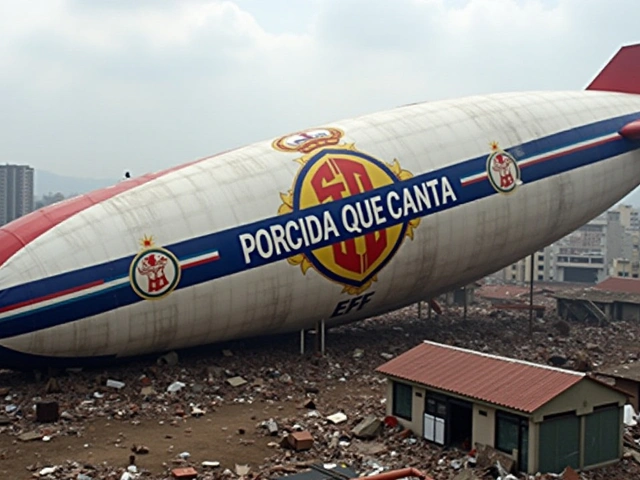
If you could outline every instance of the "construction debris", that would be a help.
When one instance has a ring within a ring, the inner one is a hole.
[[[353,428],[352,432],[355,437],[363,439],[370,439],[374,438],[380,434],[383,426],[382,421],[375,416],[370,415],[365,418],[357,425]]]
[[[349,465],[359,475],[379,474],[413,465],[437,480],[488,478],[486,469],[495,469],[498,462],[506,470],[511,468],[503,453],[478,448],[475,464],[466,452],[452,448],[445,450],[402,427],[386,410],[387,381],[373,372],[375,367],[426,339],[484,352],[573,369],[597,370],[638,360],[637,342],[640,337],[640,323],[578,324],[569,319],[561,332],[555,325],[561,320],[552,313],[555,300],[542,293],[534,302],[545,306],[545,318],[534,319],[532,336],[528,335],[528,311],[498,310],[485,303],[468,305],[467,320],[462,320],[463,308],[449,307],[436,318],[418,320],[415,306],[329,331],[325,355],[299,355],[297,335],[273,341],[237,342],[226,353],[214,348],[205,353],[181,355],[179,366],[155,358],[133,360],[125,365],[109,367],[106,371],[68,371],[56,373],[57,393],[46,393],[46,375],[39,382],[20,372],[0,372],[1,404],[0,445],[3,467],[37,477],[44,468],[54,469],[45,479],[136,479],[197,478],[202,480],[237,479],[236,464],[250,469],[245,478],[269,478],[307,471],[319,461]],[[624,439],[625,455],[619,463],[579,473],[581,480],[640,479],[640,427],[629,420]],[[48,423],[38,423],[38,403],[57,402],[60,418]],[[117,428],[114,433],[100,432],[95,422]],[[128,455],[134,457],[136,472],[126,468]],[[106,386],[109,379],[116,379],[122,386]],[[561,478],[542,474],[537,480]],[[119,462],[107,461],[121,452]],[[205,453],[199,447],[203,442],[210,447]],[[233,387],[235,378],[245,381]]]
[[[302,451],[311,449],[313,445],[314,441],[312,435],[307,431],[302,431],[298,432],[293,432],[288,435],[287,441],[291,448],[297,451]]]

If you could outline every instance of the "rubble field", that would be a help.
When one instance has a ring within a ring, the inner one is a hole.
[[[600,326],[564,322],[548,312],[544,319],[535,319],[530,337],[528,312],[498,311],[482,303],[469,307],[466,321],[458,308],[446,307],[443,315],[427,320],[425,308],[419,320],[417,306],[327,331],[325,355],[316,352],[314,332],[306,333],[306,354],[300,355],[299,334],[241,341],[136,359],[101,369],[56,371],[54,376],[0,370],[2,409],[0,413],[0,473],[4,478],[31,479],[121,480],[187,478],[209,479],[274,478],[306,470],[313,464],[345,464],[361,475],[414,466],[436,479],[496,478],[495,468],[467,463],[467,452],[441,448],[384,422],[386,383],[373,369],[425,339],[484,352],[585,371],[638,360],[640,324],[620,322]],[[639,426],[626,431],[624,459],[614,465],[580,473],[578,477],[546,474],[538,478],[640,479],[640,455],[634,439],[640,437]]]

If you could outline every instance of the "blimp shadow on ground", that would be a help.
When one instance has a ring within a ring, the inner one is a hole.
[[[16,368],[86,364],[237,339],[339,325],[388,312],[473,282],[563,237],[619,201],[640,183],[640,44],[621,48],[584,91],[504,93],[416,104],[307,129],[139,177],[38,210],[0,228],[0,365]]]

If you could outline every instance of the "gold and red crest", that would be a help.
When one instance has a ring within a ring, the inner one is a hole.
[[[282,202],[277,214],[282,215],[346,199],[353,196],[400,182],[413,177],[410,172],[403,170],[396,158],[390,165],[357,149],[354,143],[340,143],[344,134],[339,128],[319,128],[289,135],[278,139],[272,143],[274,149],[285,152],[297,152],[305,154],[295,159],[301,166],[290,190],[280,194]],[[330,280],[343,286],[343,292],[354,295],[362,293],[372,285],[381,269],[392,259],[405,237],[413,238],[413,230],[419,225],[420,219],[416,219],[377,230],[339,242],[292,256],[287,261],[292,265],[299,265],[304,275],[311,268]]]

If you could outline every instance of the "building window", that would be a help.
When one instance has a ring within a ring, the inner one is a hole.
[[[446,404],[446,400],[437,396],[429,395],[427,399],[426,408],[427,413],[436,417],[442,418],[446,418],[447,408]]]
[[[511,455],[513,450],[518,448],[518,444],[519,422],[517,417],[511,416],[499,411],[496,414],[496,440],[495,447],[499,450]]]
[[[406,384],[395,382],[393,382],[393,409],[392,411],[393,415],[408,420],[412,420],[412,387]]]
[[[528,447],[528,419],[500,411],[496,411],[496,433],[495,448],[508,454],[511,455],[514,450],[518,450],[521,456],[526,456]]]

